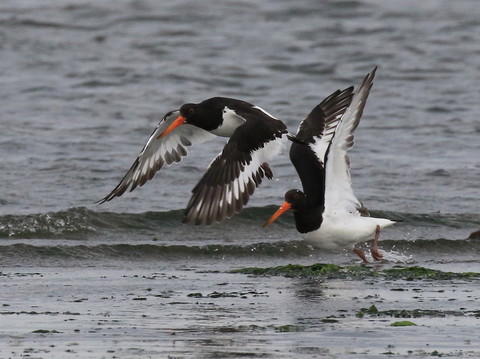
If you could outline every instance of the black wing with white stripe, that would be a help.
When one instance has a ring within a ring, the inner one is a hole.
[[[364,79],[355,92],[350,105],[338,125],[328,150],[325,168],[325,184],[326,188],[325,201],[325,213],[336,214],[343,212],[361,215],[358,211],[362,206],[360,202],[356,197],[353,192],[350,173],[350,162],[347,152],[354,144],[354,132],[359,123],[375,77],[376,68],[374,68]]]
[[[165,164],[169,165],[180,162],[183,157],[187,155],[187,147],[196,144],[204,142],[214,137],[212,134],[198,127],[186,124],[178,127],[170,133],[163,137],[159,137],[175,120],[179,115],[179,111],[174,111],[166,114],[155,129],[131,167],[115,188],[106,196],[97,202],[100,204],[111,200],[122,195],[128,188],[131,192],[137,187],[142,186],[154,176]]]
[[[242,117],[246,118],[245,123],[237,128],[222,151],[211,164],[205,174],[192,191],[192,196],[185,211],[184,222],[200,225],[208,225],[230,217],[239,212],[246,203],[265,177],[272,179],[273,175],[267,162],[280,152],[282,147],[282,140],[287,131],[285,125],[280,121],[267,116],[262,120],[257,120],[253,117],[249,118],[249,114],[241,113]]]
[[[328,147],[335,133],[337,125],[352,101],[353,91],[353,86],[342,91],[338,90],[326,98],[318,105],[317,105],[300,125],[296,137],[289,137],[293,142],[290,149],[290,158],[302,182],[303,191],[310,206],[323,206],[325,186],[325,156]]]

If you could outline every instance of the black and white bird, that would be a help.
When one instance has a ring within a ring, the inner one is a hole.
[[[258,106],[237,99],[214,97],[197,104],[185,104],[178,110],[167,113],[157,126],[127,173],[114,189],[97,203],[103,203],[121,195],[128,189],[131,191],[149,181],[165,164],[169,165],[180,162],[187,153],[187,147],[201,143],[218,136],[230,137],[222,151],[209,166],[206,172],[192,191],[192,195],[185,211],[184,222],[206,225],[221,221],[238,213],[247,202],[264,177],[274,178],[268,162],[279,154],[286,141],[287,129],[283,123]]]
[[[289,209],[293,210],[296,227],[306,241],[315,247],[329,250],[350,247],[365,263],[369,263],[363,251],[354,246],[374,234],[374,240],[371,250],[374,260],[380,260],[383,256],[378,249],[379,230],[395,223],[387,219],[362,216],[360,212],[362,205],[353,193],[350,174],[350,162],[347,152],[354,144],[354,132],[358,125],[375,76],[376,68],[368,74],[355,92],[347,109],[339,116],[337,106],[330,96],[314,109],[301,124],[295,137],[289,137],[293,142],[290,149],[290,158],[302,182],[303,192],[295,189],[286,192],[284,202],[280,208],[263,226],[269,225]]]

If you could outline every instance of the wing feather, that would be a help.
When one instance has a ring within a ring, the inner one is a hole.
[[[261,183],[265,175],[263,164],[278,154],[281,149],[284,136],[287,132],[285,125],[279,121],[272,118],[272,122],[266,121],[257,121],[253,118],[247,117],[245,123],[237,128],[221,152],[212,162],[204,175],[192,191],[192,195],[185,211],[184,222],[200,225],[209,225],[215,222],[219,222],[236,214],[246,205],[250,197]]]
[[[375,76],[376,68],[365,77],[363,81],[354,94],[351,104],[343,116],[340,122],[337,126],[334,136],[329,147],[326,160],[325,199],[325,213],[335,214],[339,212],[347,212],[360,215],[357,209],[361,207],[360,201],[356,197],[353,192],[350,173],[350,160],[346,153],[354,145],[354,132],[359,123]]]
[[[303,190],[310,206],[323,206],[324,198],[324,193],[325,173],[324,169],[325,155],[338,123],[350,104],[353,96],[353,86],[343,90],[337,90],[325,99],[311,111],[309,115],[304,119],[300,125],[296,136],[289,138],[293,141],[290,151],[290,158],[297,171],[302,183]]]
[[[174,111],[166,114],[157,126],[149,138],[138,156],[128,171],[115,188],[106,196],[97,202],[101,204],[121,195],[125,193],[128,188],[131,192],[137,187],[143,186],[147,181],[151,180],[154,176],[165,164],[169,165],[181,162],[182,158],[187,155],[187,151],[186,147],[204,142],[216,136],[200,128],[186,124],[178,127],[166,136],[159,138],[159,137],[179,115],[179,111]]]

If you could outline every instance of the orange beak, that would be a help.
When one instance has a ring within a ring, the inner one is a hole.
[[[157,137],[157,139],[161,138],[167,135],[171,132],[176,128],[186,123],[186,118],[180,115],[177,118],[169,127]]]
[[[263,227],[267,227],[269,225],[273,222],[285,212],[289,210],[291,208],[291,204],[290,203],[285,201],[281,206],[271,217],[263,226]]]

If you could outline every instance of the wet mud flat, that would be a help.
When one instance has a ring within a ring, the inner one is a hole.
[[[70,267],[39,266],[2,268],[0,274],[1,287],[0,308],[0,358],[275,358],[347,358],[480,357],[480,274],[476,272],[452,272],[438,264],[435,268],[403,265],[360,266],[356,265],[342,266],[318,264],[306,265],[281,265],[274,267],[254,267],[242,262],[218,263],[214,265],[201,261],[185,265],[177,263],[132,262],[122,263],[115,261],[100,267],[82,262]]]

